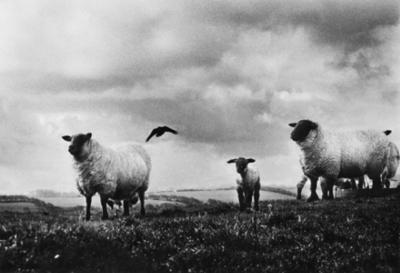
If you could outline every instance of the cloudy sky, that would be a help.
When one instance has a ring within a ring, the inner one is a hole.
[[[308,118],[337,129],[363,128],[392,129],[391,140],[400,145],[400,47],[399,2],[395,0],[336,0],[206,1],[202,0],[136,1],[56,1],[2,0],[0,7],[0,193],[21,193],[41,188],[74,192],[76,175],[62,135],[91,131],[95,139],[107,145],[129,142],[143,143],[151,129],[159,125],[167,124],[181,132],[178,136],[169,135],[145,145],[153,160],[150,190],[196,187],[213,187],[234,185],[235,168],[225,163],[230,158],[240,156],[255,157],[264,185],[295,185],[301,172],[298,161],[298,148],[289,138],[290,129],[287,124],[303,118]]]

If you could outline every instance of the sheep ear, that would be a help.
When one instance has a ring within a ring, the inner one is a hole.
[[[386,130],[385,129],[384,134],[387,135],[391,134],[392,131],[390,130]]]
[[[234,163],[238,160],[236,159],[231,159],[226,162],[229,163],[227,164]]]
[[[248,163],[252,163],[256,161],[256,160],[252,158],[248,158],[247,161]]]
[[[63,137],[62,135],[62,139],[64,139],[66,141],[70,142],[72,139],[72,137],[68,135],[64,135]]]
[[[287,124],[291,127],[294,127],[298,124],[295,122],[293,123],[292,123]]]
[[[314,122],[310,121],[311,122],[310,125],[311,129],[316,129],[318,126],[318,124]]]
[[[86,140],[90,140],[92,136],[92,133],[87,133],[86,136]]]

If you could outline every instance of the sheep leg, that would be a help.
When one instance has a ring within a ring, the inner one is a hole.
[[[328,193],[326,194],[329,196],[327,196],[329,200],[333,200],[334,198],[333,192],[334,180],[329,179],[327,182],[328,182],[327,185],[327,189]]]
[[[125,216],[129,216],[130,204],[131,203],[127,200],[124,200],[123,203],[123,208],[124,210],[123,215]]]
[[[364,176],[360,176],[358,179],[358,190],[364,189],[363,188],[365,183]]]
[[[252,190],[248,190],[246,196],[246,206],[247,208],[251,208],[251,204],[253,196],[253,192]]]
[[[323,199],[326,200],[330,200],[334,198],[333,193],[333,187],[335,183],[336,179],[337,178],[329,177],[321,180],[321,187],[323,194]]]
[[[102,216],[102,220],[104,220],[108,219],[107,204],[108,197],[102,196],[100,197],[101,201],[102,211],[103,212]]]
[[[139,197],[140,201],[141,208],[140,212],[141,216],[145,216],[145,212],[144,201],[145,203],[144,196],[144,191],[142,190],[138,192]]]
[[[380,178],[374,178],[373,180],[373,184],[372,188],[375,190],[381,189],[382,187],[382,183]]]
[[[245,208],[244,203],[244,193],[242,188],[241,187],[237,187],[237,190],[239,202],[240,209],[242,212]]]
[[[259,209],[259,203],[260,189],[260,185],[258,185],[255,187],[254,194],[254,208],[257,212]]]
[[[322,198],[323,200],[327,200],[328,198],[328,189],[329,189],[327,180],[324,177],[322,180],[321,178],[320,185],[322,193]]]
[[[92,196],[86,196],[86,220],[90,220],[91,214],[91,206]]]
[[[354,178],[352,178],[351,181],[351,186],[352,190],[354,190],[358,187],[356,187],[356,183]]]
[[[302,190],[304,186],[307,181],[307,177],[305,176],[303,176],[301,180],[297,185],[297,200],[301,200],[301,199],[302,195],[301,197]]]
[[[384,184],[385,188],[390,188],[390,180],[386,178],[384,181]]]
[[[310,177],[311,185],[310,187],[311,193],[310,197],[307,200],[307,202],[311,202],[317,200],[319,200],[319,198],[316,192],[318,177]]]

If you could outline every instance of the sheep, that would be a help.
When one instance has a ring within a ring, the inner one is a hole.
[[[398,165],[399,167],[400,156],[398,147],[393,142],[389,142],[388,151],[388,155],[386,165],[383,171],[381,176],[383,184],[388,188],[390,187],[390,181],[389,179],[394,177],[397,171]]]
[[[145,192],[148,188],[151,166],[151,160],[149,156],[142,146],[138,145],[125,145],[115,149],[108,148],[103,146],[93,138],[91,133],[85,134],[77,134],[72,136],[66,135],[62,137],[66,142],[72,142],[68,149],[74,159],[74,165],[78,172],[77,186],[82,195],[86,196],[86,220],[90,220],[90,210],[92,197],[95,193],[99,193],[103,212],[102,217],[103,220],[108,218],[107,207],[107,202],[109,199],[116,200],[124,200],[124,216],[129,215],[129,209],[130,205],[138,195],[141,205],[140,215],[145,216],[144,199]]]
[[[372,130],[341,132],[335,132],[323,129],[318,123],[309,120],[301,120],[296,123],[291,123],[288,125],[294,128],[291,134],[291,139],[297,143],[301,151],[301,161],[303,172],[311,181],[311,196],[306,200],[309,202],[319,199],[316,190],[317,181],[320,176],[327,180],[327,195],[322,197],[329,199],[333,199],[333,185],[336,180],[341,177],[358,177],[367,174],[373,181],[374,188],[379,188],[381,184],[380,176],[385,166],[388,152],[387,151],[389,140],[385,135],[390,134],[389,130],[382,134],[382,132]]]
[[[240,208],[241,211],[251,207],[252,198],[254,194],[254,208],[257,212],[259,209],[260,181],[260,176],[258,170],[252,166],[247,165],[256,161],[252,158],[247,158],[239,157],[227,161],[228,164],[232,163],[236,163],[236,171],[240,174],[241,178],[237,179],[237,190]]]

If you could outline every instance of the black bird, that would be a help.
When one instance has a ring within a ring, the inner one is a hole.
[[[149,136],[147,137],[146,142],[147,142],[155,135],[157,137],[158,137],[162,136],[165,132],[169,132],[174,134],[178,134],[178,132],[177,131],[170,128],[166,126],[160,126],[162,127],[158,127],[154,129],[153,129]]]

